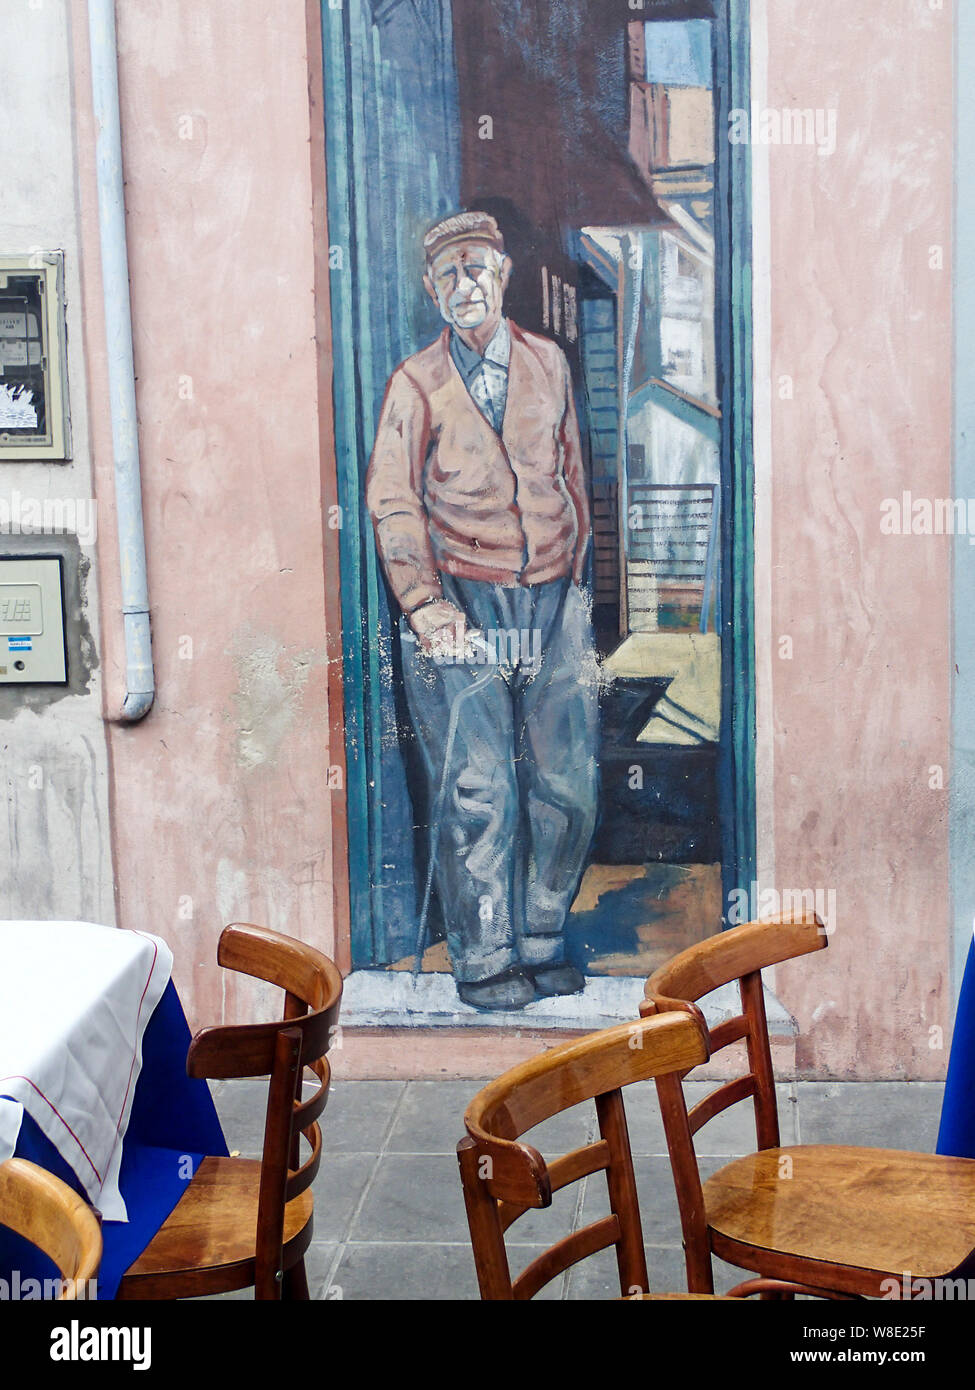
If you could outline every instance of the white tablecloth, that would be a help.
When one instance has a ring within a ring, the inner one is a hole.
[[[13,1155],[25,1109],[77,1175],[91,1201],[107,1220],[127,1220],[118,1182],[123,1143],[142,1060],[144,1030],[169,981],[173,957],[166,943],[151,935],[81,922],[0,921],[0,1162]]]

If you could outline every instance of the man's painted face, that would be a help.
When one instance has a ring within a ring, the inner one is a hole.
[[[510,259],[483,242],[470,241],[446,249],[437,256],[429,269],[426,281],[445,321],[461,330],[477,329],[490,317],[499,317],[505,288],[510,270]]]

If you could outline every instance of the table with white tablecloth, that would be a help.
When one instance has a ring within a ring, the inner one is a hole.
[[[119,1279],[174,1208],[203,1153],[226,1154],[226,1147],[207,1084],[185,1076],[189,1032],[171,979],[172,955],[166,943],[151,934],[80,922],[0,921],[0,1161],[14,1154],[31,1159],[71,1184],[102,1214],[105,1251],[99,1281],[100,1297],[113,1297]],[[31,1260],[19,1240],[0,1231],[0,1273]]]

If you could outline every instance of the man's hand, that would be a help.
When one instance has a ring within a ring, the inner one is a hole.
[[[464,613],[446,600],[438,600],[424,605],[412,613],[408,620],[424,653],[431,656],[459,660],[464,658],[466,630],[466,621]]]

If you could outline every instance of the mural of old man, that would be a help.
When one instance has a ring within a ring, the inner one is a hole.
[[[366,481],[366,496],[381,562],[400,609],[405,694],[422,754],[433,815],[431,850],[458,994],[470,1006],[495,1011],[522,1007],[540,997],[574,993],[584,988],[584,976],[565,960],[564,924],[585,865],[596,816],[598,680],[587,599],[580,587],[591,530],[582,455],[568,364],[553,340],[524,331],[502,313],[511,265],[495,218],[473,210],[440,221],[424,238],[425,286],[446,324],[438,340],[403,361],[389,379]]]

